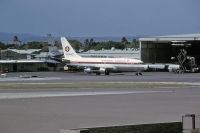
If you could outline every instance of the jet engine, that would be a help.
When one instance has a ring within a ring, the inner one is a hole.
[[[84,71],[86,73],[92,73],[92,72],[91,68],[85,68]]]
[[[97,69],[85,68],[84,71],[86,73],[96,73],[96,75],[99,75],[103,73],[106,75],[109,75],[109,72],[104,68]]]
[[[66,71],[70,70],[69,69],[69,68],[66,64],[64,67],[65,72]]]

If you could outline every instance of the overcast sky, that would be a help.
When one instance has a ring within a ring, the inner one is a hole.
[[[17,33],[29,33],[37,35],[42,35],[46,36],[47,33],[51,33],[56,36],[124,36],[147,35],[162,35],[192,33],[200,32],[200,0],[0,0],[0,32]]]

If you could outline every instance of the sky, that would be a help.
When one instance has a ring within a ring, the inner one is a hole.
[[[41,35],[45,36],[49,33],[56,36],[70,36],[74,37],[97,36],[101,37],[106,36],[123,36],[152,35],[170,35],[177,34],[200,33],[200,0],[0,0],[0,32],[15,33],[28,33],[36,35]]]

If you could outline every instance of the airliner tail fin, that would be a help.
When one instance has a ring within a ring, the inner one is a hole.
[[[78,55],[72,47],[65,37],[61,37],[61,41],[63,50],[64,56],[65,59],[76,58],[80,58],[82,57]]]

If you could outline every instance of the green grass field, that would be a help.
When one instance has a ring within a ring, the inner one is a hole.
[[[80,82],[78,83],[1,83],[0,85],[0,89],[43,89],[60,88],[168,88],[166,87],[173,88],[180,88],[189,87],[198,86],[200,85],[186,84],[174,83],[170,83],[164,82],[166,83],[158,82]]]

